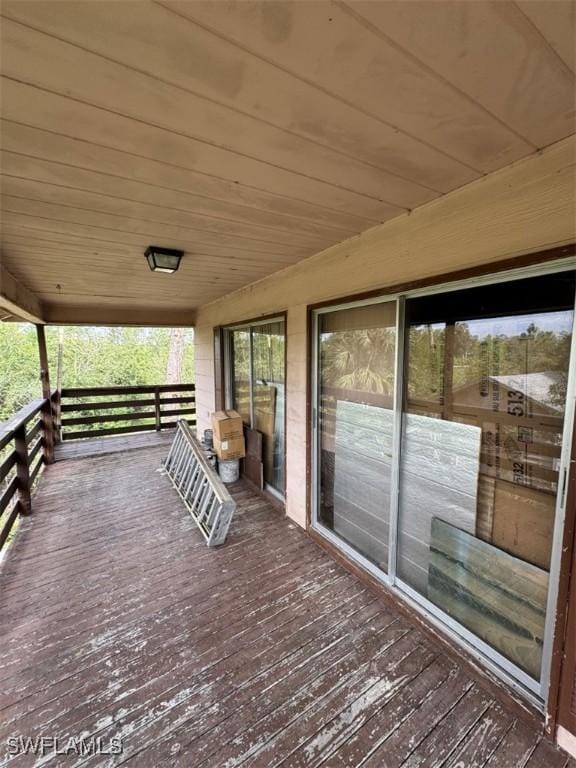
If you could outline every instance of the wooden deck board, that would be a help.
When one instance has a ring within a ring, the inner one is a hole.
[[[143,448],[149,448],[170,443],[173,437],[173,432],[169,430],[159,432],[152,430],[148,432],[111,436],[99,438],[65,441],[55,445],[55,461],[61,461],[71,459],[89,458],[110,453],[116,453]]]
[[[210,551],[160,468],[167,441],[142,446],[139,435],[132,445],[125,437],[118,452],[95,446],[77,461],[62,458],[47,469],[37,489],[33,516],[25,520],[0,570],[0,618],[2,651],[0,663],[0,765],[8,737],[56,736],[63,745],[71,738],[99,736],[106,747],[112,735],[123,738],[122,755],[55,756],[45,761],[47,766],[181,766],[186,768],[261,767],[310,768],[340,766],[443,766],[565,766],[567,757],[504,707],[463,666],[322,551],[305,534],[241,482],[232,488],[238,507],[226,546]],[[36,757],[19,755],[6,762],[16,768],[35,764]]]

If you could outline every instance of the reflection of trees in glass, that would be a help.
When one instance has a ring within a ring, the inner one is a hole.
[[[250,363],[249,330],[234,330],[231,335],[231,358],[233,366],[232,376],[233,380],[233,406],[242,416],[245,422],[249,422],[250,418],[249,386],[250,372]]]
[[[415,326],[410,328],[409,335],[408,374],[407,380],[409,397],[433,401],[440,401],[443,391],[443,380],[445,328],[444,324],[434,324],[436,325]]]
[[[392,395],[394,383],[395,330],[391,328],[377,328],[347,331],[324,334],[321,338],[321,359],[323,383],[328,386]]]
[[[255,327],[252,332],[253,344],[253,360],[254,374],[256,379],[268,382],[284,383],[284,370],[285,360],[283,323],[277,322]]]
[[[567,373],[571,340],[571,334],[565,330],[552,331],[539,328],[533,321],[523,331],[517,332],[517,318],[498,318],[495,324],[500,332],[478,334],[475,321],[456,323],[454,327],[454,354],[453,383],[454,389],[487,377],[520,375],[528,373],[552,372],[557,374],[556,381],[550,386],[549,403],[563,408],[566,395]],[[445,324],[411,326],[409,333],[409,365],[408,386],[410,398],[440,401],[443,393]],[[509,334],[500,331],[508,323],[512,326]]]

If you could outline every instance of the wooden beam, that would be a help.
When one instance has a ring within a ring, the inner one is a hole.
[[[1,318],[5,320],[11,319],[27,321],[35,323],[43,323],[43,307],[38,297],[22,284],[0,264],[0,314],[5,315]]]
[[[44,311],[45,323],[56,325],[138,326],[157,327],[194,327],[196,319],[196,311],[191,309],[173,309],[167,310],[159,308],[135,307],[130,308],[94,306],[55,305],[47,304]]]

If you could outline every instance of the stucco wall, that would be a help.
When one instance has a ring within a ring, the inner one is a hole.
[[[576,139],[572,137],[553,146],[541,153],[488,176],[405,215],[377,227],[201,308],[198,313],[195,336],[198,427],[201,431],[209,425],[209,415],[214,407],[213,327],[286,310],[288,314],[287,333],[287,514],[299,524],[306,525],[306,329],[307,305],[337,297],[425,278],[460,269],[492,263],[526,253],[562,245],[576,240],[576,206],[575,181]]]

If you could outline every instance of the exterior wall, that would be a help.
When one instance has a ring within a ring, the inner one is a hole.
[[[576,140],[571,137],[526,160],[520,162],[362,234],[203,307],[198,311],[195,335],[197,367],[197,418],[200,431],[209,425],[209,415],[214,409],[213,327],[287,310],[287,468],[286,512],[293,520],[302,526],[306,525],[306,471],[307,305],[356,293],[423,279],[466,268],[494,263],[523,254],[563,245],[576,240],[574,165],[576,158]]]

